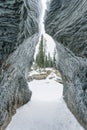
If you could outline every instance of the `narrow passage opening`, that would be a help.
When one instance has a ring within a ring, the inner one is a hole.
[[[47,0],[42,0],[42,5],[43,9],[41,17],[40,30],[41,28],[41,38],[36,48],[35,56],[34,57],[34,61],[28,76],[28,81],[29,87],[32,91],[32,96],[31,101],[24,106],[18,109],[16,114],[14,116],[10,124],[6,130],[83,130],[83,129],[74,117],[67,107],[63,99],[63,87],[61,75],[57,69],[56,70],[56,65],[55,63],[57,59],[56,51],[56,47],[54,41],[50,36],[45,33],[44,26],[44,17],[46,6]]]

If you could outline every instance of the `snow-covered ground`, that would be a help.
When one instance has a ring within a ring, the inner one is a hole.
[[[10,124],[6,130],[83,130],[83,129],[74,117],[67,107],[64,101],[62,96],[63,86],[52,79],[47,78],[46,80],[38,80],[40,81],[33,80],[33,81],[29,83],[30,89],[31,89],[33,93],[32,98],[30,102],[24,106],[17,110],[17,112],[14,116]]]

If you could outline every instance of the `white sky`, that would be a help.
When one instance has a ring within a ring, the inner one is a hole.
[[[44,24],[44,18],[46,7],[46,3],[50,1],[51,0],[41,0],[42,6],[42,12],[41,17],[41,21],[40,25],[41,23],[41,28],[40,28],[42,33],[44,34],[45,33]]]
[[[41,33],[45,34],[43,33],[45,33],[44,24],[44,18],[46,6],[46,1],[48,0],[41,0],[42,6],[42,12],[40,20],[41,22],[40,23],[40,27]]]
[[[51,57],[53,57],[54,51],[54,50],[56,47],[54,40],[51,38],[53,37],[51,37],[47,34],[45,32],[44,37],[45,37],[47,42],[46,41],[47,45],[46,43],[47,47],[47,53],[50,53]]]
[[[55,46],[56,46],[54,40],[51,38],[53,37],[51,37],[47,34],[45,33],[44,24],[44,18],[46,6],[46,2],[51,0],[41,0],[42,2],[42,12],[40,20],[41,21],[40,24],[40,30],[42,34],[43,34],[47,42],[46,41],[47,47],[47,51],[46,49],[47,53],[50,53],[51,57],[53,57]],[[36,48],[36,50],[34,58],[36,58],[36,56],[38,52],[39,44],[38,44]]]

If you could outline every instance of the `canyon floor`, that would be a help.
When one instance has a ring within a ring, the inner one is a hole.
[[[30,102],[29,102],[25,105],[17,110],[17,112],[13,117],[11,122],[7,128],[6,130],[84,130],[81,126],[77,121],[73,115],[69,110],[66,105],[63,99],[62,93],[63,91],[63,85],[55,81],[55,79],[56,77],[51,79],[51,78],[48,77],[44,80],[34,80],[30,82],[29,83],[29,87],[32,91],[32,97]]]

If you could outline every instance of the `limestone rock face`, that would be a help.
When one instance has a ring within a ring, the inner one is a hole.
[[[87,1],[85,0],[81,1],[83,0],[55,0],[51,2],[50,12],[47,15],[47,19],[45,23],[46,28],[46,32],[53,36],[54,39],[55,37],[55,40],[61,43],[68,48],[73,52],[76,54],[74,55],[86,57],[87,49],[86,51],[87,45],[86,35],[87,29],[87,24],[86,26],[87,20]]]
[[[64,93],[64,98],[67,104],[67,105],[76,117],[78,120],[84,127],[87,130],[87,1],[85,0],[51,0],[51,2],[48,9],[46,13],[45,19],[45,23],[46,33],[47,33],[52,36],[55,41],[57,49],[57,66],[59,69],[61,73],[63,80],[64,88],[63,95]]]
[[[23,40],[29,37],[38,32],[38,27],[39,17],[38,19],[39,13],[38,0],[35,1],[31,0],[30,1],[28,0],[22,1],[24,0],[4,0],[0,2],[0,62],[1,64],[3,60],[7,58],[9,54],[15,50],[18,46],[20,44],[24,41]]]
[[[39,36],[39,24],[38,26],[39,20],[39,4],[38,0],[1,0],[0,3],[0,130],[5,130],[6,127],[11,120],[13,114],[15,114],[17,108],[28,102],[30,99],[32,94],[28,87],[27,80],[27,72],[28,72],[30,68],[32,63],[35,50],[35,47],[38,42]]]

